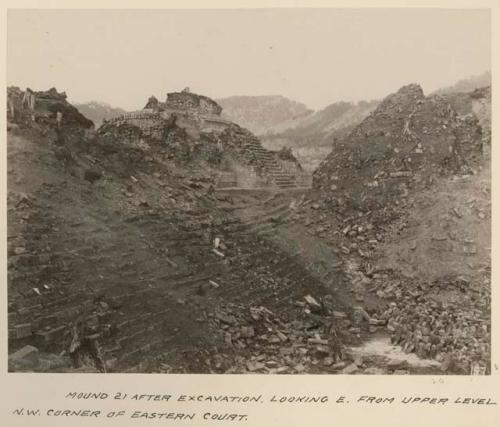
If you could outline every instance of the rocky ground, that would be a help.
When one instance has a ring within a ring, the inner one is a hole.
[[[472,366],[480,366],[489,371],[491,330],[490,307],[491,302],[490,289],[490,191],[489,168],[485,168],[474,175],[447,179],[431,190],[420,193],[407,201],[413,209],[409,215],[403,215],[388,223],[379,217],[359,214],[341,222],[327,201],[311,197],[312,202],[298,209],[295,218],[305,226],[310,234],[332,246],[350,283],[349,290],[370,335],[386,335],[407,354],[415,353],[420,359],[437,360],[444,372],[469,374]]]

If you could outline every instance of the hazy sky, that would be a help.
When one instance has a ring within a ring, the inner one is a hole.
[[[380,98],[409,83],[418,82],[428,92],[490,69],[490,14],[485,10],[403,9],[256,9],[250,10],[42,10],[10,10],[8,16],[7,84],[41,90],[54,86],[67,92],[69,99],[76,102],[94,100],[102,101],[127,109],[141,109],[152,93],[163,101],[167,92],[180,90],[189,85],[192,91],[216,98],[234,95],[257,95],[280,94],[305,103],[309,108],[318,109],[336,101]]]

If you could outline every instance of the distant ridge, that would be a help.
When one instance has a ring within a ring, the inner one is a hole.
[[[313,111],[309,109],[303,104],[280,95],[267,95],[263,96],[233,96],[215,100],[223,107],[222,116],[250,130],[257,135],[263,134],[284,123],[311,115]]]
[[[76,103],[74,104],[83,115],[87,117],[93,121],[96,127],[98,127],[102,124],[103,120],[108,120],[122,115],[128,111],[117,107],[114,107],[106,103],[97,101],[91,101],[86,103]]]

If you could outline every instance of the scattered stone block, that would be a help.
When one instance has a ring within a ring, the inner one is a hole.
[[[401,369],[408,366],[408,362],[406,360],[402,360],[392,359],[386,364],[387,368],[395,370],[400,369]]]
[[[382,375],[386,374],[386,371],[384,369],[376,367],[367,367],[363,372],[364,374],[373,375]]]
[[[336,369],[336,370],[345,368],[347,364],[345,361],[340,361],[332,365],[331,366],[332,369]]]
[[[39,357],[39,351],[36,347],[29,345],[23,347],[19,350],[13,353],[8,357],[9,363],[27,362],[34,363],[34,364],[38,363]]]
[[[262,363],[257,361],[248,361],[246,365],[249,372],[254,372],[262,369],[266,366]]]
[[[32,335],[32,327],[31,323],[27,323],[23,324],[19,324],[15,326],[16,336],[17,339],[20,339],[28,337]]]
[[[321,308],[321,306],[315,298],[310,295],[306,295],[304,298],[308,305],[312,307]]]
[[[40,345],[47,346],[51,344],[59,338],[63,336],[67,329],[68,328],[64,325],[44,332],[37,332],[35,335]]]
[[[354,362],[346,367],[340,372],[343,374],[347,374],[345,375],[353,374],[358,371],[359,368],[358,367]]]

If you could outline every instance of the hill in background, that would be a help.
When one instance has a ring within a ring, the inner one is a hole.
[[[77,109],[86,117],[93,121],[96,127],[96,128],[100,126],[104,120],[108,120],[113,118],[118,117],[126,113],[127,111],[118,107],[114,107],[106,103],[102,102],[94,101],[84,103],[78,103],[74,104]]]
[[[216,100],[223,108],[222,116],[259,135],[274,131],[281,126],[294,123],[314,113],[300,102],[294,101],[280,95],[270,95],[268,96],[234,96]]]
[[[448,94],[466,92],[471,92],[482,87],[491,86],[491,71],[487,71],[482,74],[463,79],[455,83],[454,85],[436,90],[433,94]]]

